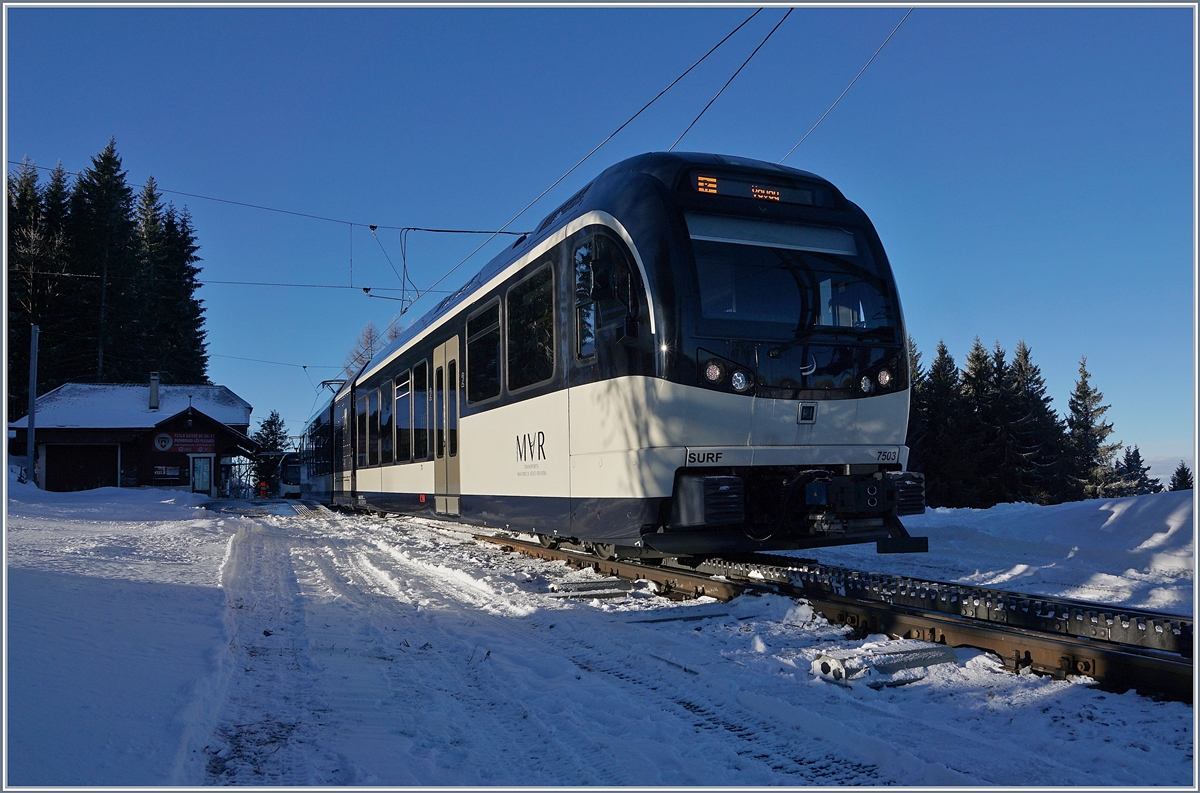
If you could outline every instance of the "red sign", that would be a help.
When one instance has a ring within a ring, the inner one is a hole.
[[[156,435],[153,442],[156,450],[163,452],[174,452],[188,454],[201,454],[216,453],[216,435],[211,433],[183,432],[168,433],[164,432]]]

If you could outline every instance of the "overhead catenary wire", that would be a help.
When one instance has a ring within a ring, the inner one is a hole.
[[[763,10],[760,8],[755,11],[715,45],[590,151],[501,227],[500,231],[496,232],[440,277],[428,288],[418,293],[414,299],[414,303],[426,294],[469,260],[490,241],[515,221],[537,202],[578,168],[602,147],[658,100],[662,96],[707,58]],[[387,327],[394,325],[412,305],[403,308]]]
[[[208,357],[224,358],[252,362],[297,368],[305,370],[319,368],[324,369],[343,369],[339,366],[325,365],[306,365],[252,358],[210,353]]]
[[[168,189],[156,184],[156,189],[161,193],[188,197],[310,219],[350,226],[359,226],[388,229],[450,234],[505,234],[517,236],[528,232],[440,228],[375,224],[347,220],[239,201]],[[52,171],[56,169],[29,162],[7,160],[10,165],[25,166],[45,171]],[[80,172],[63,170],[66,175],[79,176]],[[144,187],[143,183],[131,186]]]
[[[790,8],[781,19],[771,30],[718,91],[674,142],[668,150],[672,151],[693,127],[716,100],[773,35],[776,31],[791,14],[794,8]]]
[[[355,287],[346,285],[274,282],[263,282],[205,279],[196,279],[195,283],[202,285],[232,285],[269,287],[326,289],[360,291],[373,298],[372,291],[381,291],[402,292],[401,287]],[[30,270],[22,269],[15,272],[25,275],[88,279],[101,279],[102,275],[94,274]],[[140,276],[108,274],[108,280],[136,280]],[[181,282],[190,280],[177,278],[173,279],[159,277],[159,281]],[[426,290],[447,294],[449,290]]]
[[[881,52],[915,8],[915,7],[909,9],[897,25],[833,103],[802,138],[782,157],[776,162],[780,164],[798,148],[836,106]]]

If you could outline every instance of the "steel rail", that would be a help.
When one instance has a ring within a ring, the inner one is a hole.
[[[1193,620],[1176,614],[1048,596],[1031,595],[984,587],[942,582],[897,575],[861,571],[807,560],[768,554],[755,554],[737,559],[713,559],[702,562],[694,569],[735,578],[764,579],[802,589],[806,594],[847,596],[857,600],[892,604],[1035,631],[1111,643],[1129,648],[1145,648],[1190,658],[1193,654]]]
[[[609,575],[633,581],[644,580],[651,581],[658,585],[660,594],[673,599],[690,599],[703,596],[709,596],[722,601],[732,600],[744,591],[748,586],[713,578],[713,574],[696,573],[671,567],[649,565],[617,560],[604,560],[591,554],[558,548],[547,548],[539,544],[503,537],[487,535],[473,535],[476,540],[497,544],[504,550],[520,552],[533,557],[551,561],[564,561],[576,568],[590,568],[603,575]]]
[[[1073,674],[1094,678],[1103,687],[1120,691],[1132,688],[1143,694],[1192,703],[1194,686],[1189,624],[1187,654],[1140,645],[1059,632],[1062,623],[1045,622],[1030,627],[1011,615],[1008,600],[997,601],[993,591],[988,609],[977,608],[973,596],[954,604],[954,590],[978,594],[987,602],[988,595],[979,589],[940,583],[941,590],[900,589],[889,594],[884,586],[875,591],[866,581],[892,577],[862,573],[866,580],[857,587],[816,571],[708,559],[695,569],[737,580],[775,583],[781,592],[804,598],[831,622],[854,628],[858,637],[877,632],[898,638],[918,639],[960,647],[971,647],[995,653],[1013,672],[1026,668],[1061,679]],[[815,563],[796,565],[802,568],[826,568]],[[1106,612],[1099,604],[1089,604],[1093,611]],[[842,573],[859,572],[836,567]],[[1027,602],[1029,596],[1016,596]]]
[[[859,636],[878,633],[994,652],[1011,671],[1027,669],[1059,678],[1083,674],[1112,690],[1136,689],[1139,693],[1192,703],[1193,699],[1192,622],[1175,615],[1130,609],[1111,609],[1100,604],[1028,596],[1009,592],[851,570],[788,557],[757,555],[748,560],[709,559],[691,566],[668,560],[658,565],[602,559],[594,555],[502,537],[475,534],[475,538],[541,559],[565,561],[573,566],[631,580],[654,580],[663,595],[678,599],[706,595],[726,601],[747,590],[772,591],[804,598],[831,622],[852,627]],[[1164,647],[1148,646],[1144,639],[1149,634]],[[1085,616],[1074,621],[1075,609]]]

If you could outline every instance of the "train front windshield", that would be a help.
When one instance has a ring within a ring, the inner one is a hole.
[[[900,315],[890,274],[876,265],[862,230],[688,213],[686,217],[695,257],[700,297],[701,325],[714,336],[789,340],[811,334],[845,335],[894,343]]]

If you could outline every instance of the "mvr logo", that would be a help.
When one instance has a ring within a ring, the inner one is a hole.
[[[535,435],[525,434],[516,436],[517,460],[521,462],[546,459],[544,448],[545,437],[544,432],[538,431]]]
[[[688,452],[687,459],[687,464],[699,464],[716,463],[720,461],[723,455],[723,452]]]

